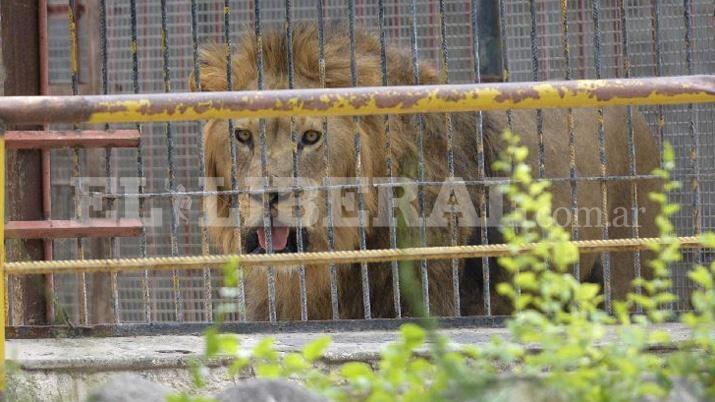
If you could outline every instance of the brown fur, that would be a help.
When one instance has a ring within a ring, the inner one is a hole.
[[[300,176],[318,179],[329,173],[331,177],[355,177],[353,135],[356,129],[349,118],[328,118],[328,132],[314,149],[304,149],[298,156]],[[417,171],[417,116],[391,116],[387,119],[392,143],[393,175],[415,179]],[[308,24],[295,27],[292,43],[295,67],[295,87],[300,88],[320,88],[317,30]],[[386,177],[385,116],[360,117],[357,128],[362,144],[362,177]],[[478,180],[476,116],[472,113],[453,114],[455,176],[467,180]],[[546,177],[568,177],[568,135],[565,110],[544,111]],[[442,114],[424,115],[425,161],[425,180],[441,181],[448,177],[446,116]],[[592,110],[574,110],[578,176],[597,176],[601,174],[598,154],[597,113]],[[274,177],[292,177],[292,147],[289,118],[273,118],[266,121],[267,175]],[[342,28],[327,30],[325,41],[325,87],[351,87],[349,35]],[[205,128],[206,163],[208,176],[224,177],[224,188],[230,188],[231,166],[231,142],[226,121],[210,121]],[[605,118],[608,175],[628,175],[625,108],[606,110]],[[283,29],[268,30],[263,37],[265,89],[287,89],[287,45]],[[437,315],[454,315],[451,261],[431,261],[428,265],[430,311]],[[379,41],[372,34],[360,30],[356,33],[358,86],[382,86]],[[309,319],[327,319],[331,317],[329,268],[325,266],[306,266],[306,275]],[[232,90],[257,89],[256,42],[253,35],[245,34],[232,57]],[[363,314],[359,265],[338,267],[338,289],[341,318],[361,318]],[[276,294],[278,318],[284,320],[300,319],[299,284],[296,268],[277,268]],[[370,291],[373,317],[394,317],[390,264],[374,264],[370,269]],[[201,54],[201,91],[227,90],[224,46],[205,47]],[[258,121],[253,118],[234,121],[235,126],[253,131],[255,140],[252,148],[237,142],[236,171],[240,180],[261,175]],[[466,271],[461,261],[462,314],[483,314],[481,299],[481,266],[479,261],[468,261]],[[250,269],[246,275],[247,306],[250,319],[267,319],[267,276],[263,269]],[[637,174],[645,174],[657,166],[658,150],[642,116],[636,112],[633,117],[637,151]],[[387,51],[388,81],[390,85],[415,85],[409,54],[391,46]],[[506,125],[505,112],[484,112],[484,145],[487,168],[500,148],[500,136]],[[513,111],[513,128],[530,150],[533,169],[537,172],[537,143],[534,111]],[[319,211],[319,223],[305,228],[308,239],[307,252],[328,250],[325,220],[324,193],[312,192]],[[632,254],[612,255],[612,274],[615,294],[623,295],[632,275]],[[232,253],[240,250],[238,231],[230,227],[211,226],[211,237],[223,252]],[[652,220],[655,210],[644,194],[654,188],[652,183],[639,183],[639,204],[646,207],[646,213],[640,215],[642,237],[655,234]],[[609,211],[630,205],[630,185],[625,182],[612,182],[608,186]],[[335,227],[336,250],[359,250],[358,228]],[[579,207],[601,207],[598,182],[579,183],[578,187]],[[248,226],[260,226],[261,220],[251,216],[262,204],[246,194],[239,197],[242,222]],[[367,249],[389,248],[389,231],[383,227],[368,225],[366,235]],[[554,184],[554,207],[569,207],[571,202],[569,184]],[[450,245],[448,228],[428,228],[428,245]],[[322,118],[295,118],[295,132],[299,134],[308,129],[322,130]],[[586,255],[581,258],[581,279],[594,279],[597,255]],[[438,71],[428,64],[420,63],[420,84],[439,84]],[[217,219],[228,216],[229,197],[209,198],[209,210],[218,211]],[[479,227],[459,227],[459,244],[477,243],[479,239]],[[364,197],[370,219],[379,215],[377,194],[373,187]],[[510,311],[492,287],[492,310],[497,314]],[[417,227],[401,232],[402,245],[420,246],[408,239],[419,239]],[[601,238],[601,227],[580,229],[581,240]],[[430,212],[439,189],[426,186],[426,210]],[[630,228],[610,229],[610,238],[630,237]],[[470,195],[478,207],[479,187],[469,186]],[[329,146],[330,170],[325,169],[324,146]],[[277,208],[291,209],[295,203],[291,198]],[[503,278],[500,270],[493,269],[492,280]],[[306,192],[300,198],[306,203],[311,195]],[[403,308],[410,313],[403,296]]]

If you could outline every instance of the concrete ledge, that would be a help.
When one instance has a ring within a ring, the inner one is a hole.
[[[150,380],[167,385],[177,390],[192,390],[191,374],[188,367],[192,359],[202,356],[204,348],[203,336],[155,336],[47,339],[24,339],[8,340],[6,356],[12,362],[8,380],[9,396],[14,394],[13,401],[81,401],[92,387],[104,381],[110,375],[124,372],[139,374]],[[396,331],[366,331],[362,332],[339,332],[327,333],[334,339],[321,364],[330,367],[346,361],[358,361],[375,362],[385,345],[396,340],[398,335]],[[274,337],[276,349],[280,352],[299,351],[308,342],[326,333],[307,332],[303,333],[288,333],[239,335],[242,346],[252,348],[261,339],[267,336]],[[504,328],[461,328],[442,330],[456,345],[483,345],[495,336],[508,337]],[[227,378],[226,360],[217,359],[211,366],[208,373],[208,390],[217,391],[235,383],[236,379]],[[676,343],[687,338],[690,332],[680,324],[666,324],[654,327],[670,333],[672,340]],[[672,349],[673,345],[654,345],[653,352],[666,352]],[[613,340],[614,332],[611,328],[605,342]],[[250,369],[244,376],[252,376]]]

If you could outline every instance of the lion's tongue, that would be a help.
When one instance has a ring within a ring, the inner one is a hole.
[[[288,240],[289,231],[289,227],[273,227],[271,232],[273,251],[280,251],[286,248]],[[260,245],[264,250],[268,250],[266,243],[266,239],[264,227],[257,230],[258,240]]]

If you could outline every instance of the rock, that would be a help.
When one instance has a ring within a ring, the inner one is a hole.
[[[142,376],[130,374],[123,374],[110,377],[108,381],[102,385],[94,389],[87,397],[86,402],[133,402],[137,401],[148,402],[165,402],[168,396],[176,392],[167,386],[148,381]]]
[[[252,379],[240,382],[238,385],[226,389],[215,397],[220,402],[327,402],[328,400],[308,390],[302,386],[290,381],[284,380]]]

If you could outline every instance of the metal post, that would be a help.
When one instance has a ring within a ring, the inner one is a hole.
[[[5,141],[4,137],[5,131],[3,123],[0,120],[0,219],[0,246],[0,275],[0,302],[3,304],[0,307],[0,399],[3,398],[5,387],[5,326],[6,322],[5,311],[7,293],[5,287],[5,251],[4,242],[5,190]]]
[[[40,40],[38,31],[39,17],[38,3],[25,0],[3,0],[0,5],[3,64],[6,76],[0,92],[6,96],[21,95],[40,95]],[[7,212],[8,219],[26,221],[43,219],[42,192],[42,171],[41,152],[37,150],[15,150],[7,155],[9,171],[8,192],[12,195]],[[8,322],[39,325],[48,324],[45,285],[45,277],[37,277],[17,278],[9,284],[13,292],[11,309],[6,318]],[[14,258],[25,260],[44,260],[44,246],[42,240],[13,240],[8,245],[9,254]],[[24,129],[41,128],[41,125],[20,126]],[[19,128],[14,125],[8,125],[7,129]]]

